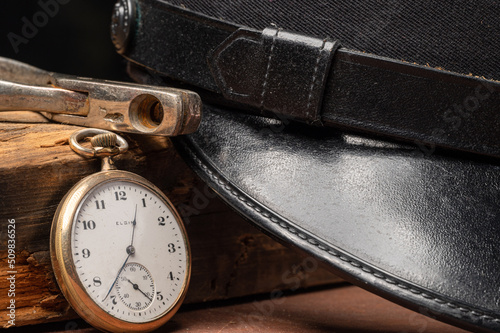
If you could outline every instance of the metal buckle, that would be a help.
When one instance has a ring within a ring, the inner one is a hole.
[[[0,111],[36,111],[43,112],[45,116],[52,120],[63,123],[123,132],[167,136],[173,136],[192,133],[198,128],[201,118],[201,98],[195,93],[187,90],[84,78],[47,72],[14,60],[0,57]]]

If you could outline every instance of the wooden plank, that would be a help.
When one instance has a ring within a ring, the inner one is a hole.
[[[185,306],[166,324],[156,332],[227,333],[243,332],[254,333],[329,333],[372,332],[439,333],[465,333],[466,331],[435,320],[431,318],[404,308],[354,286],[342,285],[334,288],[303,293],[291,293],[278,298],[265,295],[255,298],[246,298],[244,302],[228,302],[208,303],[202,307]],[[35,326],[34,330],[43,333],[56,333],[68,330],[79,333],[93,333],[98,332],[80,319],[49,325]],[[426,314],[432,317],[432,312]]]
[[[169,139],[160,137],[126,136],[131,148],[129,152],[117,158],[116,164],[119,168],[140,174],[160,187],[174,203],[185,220],[192,247],[193,267],[191,285],[185,303],[195,303],[269,292],[274,289],[293,289],[338,282],[338,278],[320,267],[315,259],[306,257],[277,243],[254,228],[221,202],[210,189],[206,187],[178,156]],[[60,293],[51,270],[49,251],[49,235],[52,218],[59,202],[67,191],[80,179],[99,170],[99,161],[85,159],[72,152],[67,143],[71,133],[79,128],[73,126],[43,123],[44,119],[34,115],[29,123],[0,123],[0,305],[0,326],[10,326],[6,321],[9,284],[7,280],[9,268],[7,262],[7,225],[9,220],[15,219],[16,231],[16,281],[15,286],[16,326],[75,318],[74,314]],[[17,115],[9,120],[15,120]]]

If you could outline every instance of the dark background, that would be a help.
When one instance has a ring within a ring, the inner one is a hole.
[[[58,0],[66,4],[61,4],[56,0],[38,0],[34,1],[2,0],[0,10],[0,56],[19,60],[46,70],[75,75],[115,80],[129,80],[125,72],[125,61],[116,53],[110,37],[110,25],[112,10],[116,0]],[[23,34],[24,18],[33,24],[36,16],[40,27],[35,26],[38,32],[25,43],[19,44],[17,53],[9,39],[9,32],[24,38]],[[43,14],[38,13],[44,10],[39,2],[57,4],[57,10],[53,10],[52,17],[46,14],[46,24],[42,24]]]

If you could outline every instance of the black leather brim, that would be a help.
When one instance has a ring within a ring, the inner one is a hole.
[[[195,134],[176,139],[176,144],[188,162],[207,183],[228,203],[260,228],[288,244],[292,244],[328,263],[337,274],[362,287],[419,312],[473,330],[500,331],[500,223],[498,206],[500,177],[499,166],[488,162],[425,154],[418,148],[308,127],[249,115],[205,105],[201,128]]]

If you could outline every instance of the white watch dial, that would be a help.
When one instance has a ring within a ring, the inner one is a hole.
[[[135,182],[123,180],[112,180],[99,185],[90,191],[81,203],[74,218],[71,234],[71,249],[76,273],[83,287],[92,300],[102,309],[118,319],[134,323],[142,323],[157,319],[170,310],[177,302],[185,287],[189,262],[189,255],[182,227],[178,223],[168,204],[158,195],[144,186]]]

